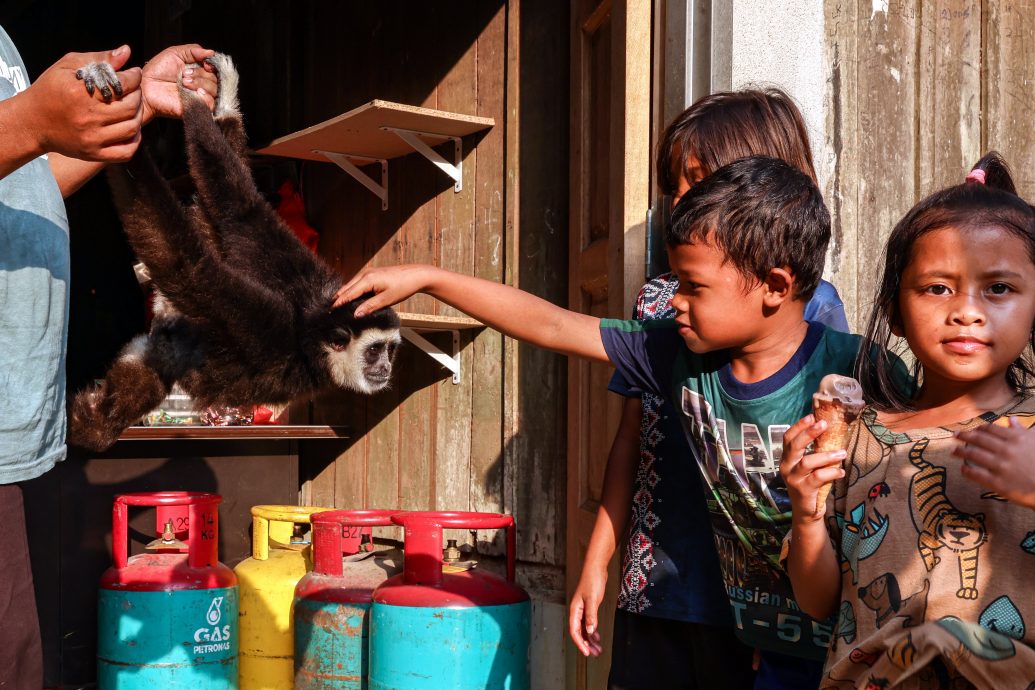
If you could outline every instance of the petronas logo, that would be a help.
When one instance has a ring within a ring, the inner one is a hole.
[[[214,597],[207,612],[206,619],[210,625],[217,625],[221,619],[221,605],[225,597]]]

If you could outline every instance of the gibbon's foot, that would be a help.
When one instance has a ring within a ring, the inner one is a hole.
[[[212,113],[213,118],[218,119],[226,116],[240,118],[240,109],[238,97],[239,74],[230,56],[219,52],[204,61],[213,67],[218,78],[218,92],[215,96],[215,106]],[[181,99],[186,103],[197,97],[196,93],[184,87],[180,84]],[[198,68],[202,67],[196,63],[189,66]]]
[[[84,82],[89,95],[93,95],[95,89],[99,89],[105,101],[110,101],[114,94],[121,97],[123,93],[121,84],[112,66],[106,62],[97,62],[88,64],[76,71],[76,78]]]
[[[228,116],[235,117],[241,116],[238,98],[239,74],[230,56],[222,53],[216,53],[204,61],[215,68],[219,83],[219,88],[213,113],[213,117],[217,119]]]
[[[105,450],[114,444],[123,430],[140,420],[143,416],[159,405],[169,390],[156,371],[145,362],[149,342],[147,336],[139,336],[126,346],[107,373],[105,380],[78,393],[71,403],[68,416],[68,443],[97,452]]]
[[[67,443],[96,452],[104,451],[116,442],[122,430],[110,426],[101,408],[106,394],[106,385],[102,383],[78,393],[70,406],[68,414],[68,426]]]

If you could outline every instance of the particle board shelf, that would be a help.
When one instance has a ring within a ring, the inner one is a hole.
[[[335,163],[381,199],[383,209],[387,209],[388,185],[387,161],[415,152],[420,153],[453,179],[456,193],[462,190],[462,138],[495,126],[492,118],[461,114],[378,100],[373,101],[331,119],[277,139],[255,153]],[[357,164],[380,163],[380,184],[358,168]],[[448,161],[431,147],[451,140],[453,144],[453,162]]]
[[[241,439],[349,439],[348,428],[340,426],[312,425],[269,425],[217,426],[185,426],[136,426],[127,428],[120,436],[120,440],[163,440],[186,439],[220,440]]]
[[[464,330],[483,327],[484,325],[478,320],[464,316],[446,316],[404,312],[397,312],[402,326],[419,330]]]
[[[452,373],[452,383],[459,384],[461,380],[459,331],[485,327],[482,323],[475,319],[463,316],[445,316],[400,312],[401,327],[400,332],[405,339],[446,368]],[[424,338],[418,332],[450,332],[452,336],[452,353],[446,353]]]

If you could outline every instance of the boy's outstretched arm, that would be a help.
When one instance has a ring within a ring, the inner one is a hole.
[[[431,266],[415,264],[363,270],[338,291],[334,305],[338,306],[369,293],[375,293],[356,310],[357,317],[383,307],[392,306],[417,293],[428,294],[517,340],[565,354],[602,362],[609,362],[600,334],[598,318],[567,310],[521,290],[491,281],[455,273]]]
[[[786,483],[792,506],[792,522],[787,569],[799,607],[813,618],[821,621],[836,612],[840,600],[841,582],[840,566],[824,522],[824,512],[815,510],[818,492],[821,487],[845,476],[840,464],[847,455],[844,450],[805,455],[806,448],[826,429],[826,421],[816,421],[813,415],[808,415],[787,430],[783,438],[784,450],[781,459],[780,471]]]

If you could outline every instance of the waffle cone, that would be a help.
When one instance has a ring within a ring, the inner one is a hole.
[[[813,399],[813,411],[817,421],[822,420],[827,421],[827,429],[815,440],[815,452],[828,452],[847,448],[852,424],[859,416],[861,409],[852,409],[844,404],[840,399],[816,395]],[[818,490],[815,510],[816,514],[824,511],[826,502],[833,484],[828,482]]]
[[[832,489],[833,483],[827,483],[820,487],[816,496],[816,503],[813,514],[817,515],[825,512],[825,506],[828,497]]]
[[[851,425],[858,417],[858,413],[850,410],[838,399],[823,399],[816,396],[813,401],[813,411],[817,421],[822,420],[827,421],[827,428],[815,441],[815,452],[824,452],[845,449],[848,443]]]

